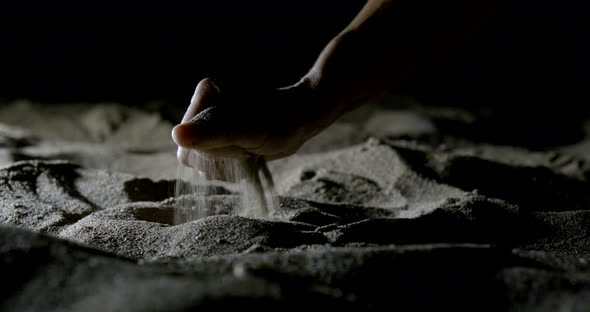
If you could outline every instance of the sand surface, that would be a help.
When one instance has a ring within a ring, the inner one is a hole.
[[[223,189],[202,199],[216,203],[216,215],[174,226],[174,188],[177,166],[170,131],[173,125],[155,112],[111,104],[44,106],[22,101],[0,105],[0,270],[4,285],[0,311],[183,311],[200,308],[351,308],[410,311],[431,310],[502,311],[587,311],[590,304],[590,135],[572,144],[531,151],[523,146],[498,145],[474,139],[480,131],[476,116],[451,108],[393,110],[374,105],[345,117],[305,145],[295,156],[268,163],[276,183],[280,205],[267,220],[226,214],[237,196]]]

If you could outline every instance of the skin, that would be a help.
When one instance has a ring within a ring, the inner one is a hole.
[[[201,152],[222,157],[247,157],[252,155],[270,160],[286,157],[293,154],[309,139],[323,130],[345,113],[382,95],[401,82],[411,78],[437,60],[458,48],[481,29],[494,10],[494,1],[451,0],[447,1],[429,0],[369,0],[350,24],[328,43],[306,75],[295,84],[274,90],[251,87],[245,89],[221,85],[210,79],[204,79],[198,85],[181,123],[173,129],[172,136],[178,147],[178,160],[187,165],[196,166],[188,161],[188,149],[195,149]],[[248,105],[244,105],[244,98],[248,99]]]

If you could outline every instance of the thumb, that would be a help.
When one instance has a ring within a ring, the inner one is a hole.
[[[229,114],[224,114],[219,106],[213,106],[203,110],[187,122],[184,122],[174,127],[172,133],[173,139],[178,146],[185,148],[191,148],[204,151],[232,145],[235,140],[233,128],[235,127],[235,123],[232,123],[232,118],[227,118]]]
[[[179,147],[177,154],[178,159],[183,163],[187,164],[188,151],[181,147],[190,147],[193,145],[191,141],[191,131],[187,131],[184,127],[187,123],[201,112],[209,107],[216,105],[221,102],[221,93],[219,87],[212,78],[205,78],[199,82],[191,99],[190,104],[183,117],[181,123],[182,127],[175,127],[172,132],[172,138]]]

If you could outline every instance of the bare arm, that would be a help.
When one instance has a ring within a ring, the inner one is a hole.
[[[325,101],[338,103],[334,114],[340,114],[384,93],[402,81],[410,78],[437,59],[464,43],[470,36],[479,31],[493,12],[496,0],[451,0],[447,1],[433,0],[369,0],[351,23],[326,46],[309,72],[299,83],[308,85]]]
[[[198,86],[182,123],[173,129],[173,138],[179,146],[179,159],[186,164],[186,148],[227,156],[244,155],[260,155],[270,159],[282,158],[295,153],[304,142],[321,131],[340,117],[343,113],[379,96],[401,82],[413,76],[437,59],[463,43],[473,33],[478,31],[491,13],[495,0],[369,0],[353,21],[326,46],[308,73],[297,84],[276,90],[272,90],[250,87],[245,90],[235,90],[220,88],[212,80],[204,79]]]

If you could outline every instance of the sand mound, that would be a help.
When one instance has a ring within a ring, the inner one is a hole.
[[[124,147],[125,137],[144,141],[144,135],[162,139],[171,126],[154,115],[110,105],[90,108],[73,107],[72,115],[93,135],[82,137],[63,135],[73,129],[55,128],[47,136],[35,129],[24,129],[11,125],[0,125],[0,222],[0,271],[10,290],[4,293],[1,310],[13,311],[144,310],[173,311],[210,307],[305,308],[309,307],[414,310],[436,309],[505,311],[583,311],[590,302],[590,231],[589,167],[581,155],[587,140],[558,149],[532,151],[519,147],[500,146],[445,135],[445,128],[428,114],[384,112],[377,111],[363,120],[343,120],[306,144],[299,154],[269,164],[278,186],[280,207],[266,220],[229,215],[237,196],[222,188],[202,199],[215,202],[213,216],[174,226],[174,182],[176,166],[173,147],[168,140],[154,139],[147,148],[139,150],[135,143]],[[34,111],[42,121],[47,113],[29,104],[14,104],[1,109],[16,115]],[[151,123],[147,134],[139,132]],[[66,104],[58,109],[69,111]]]

